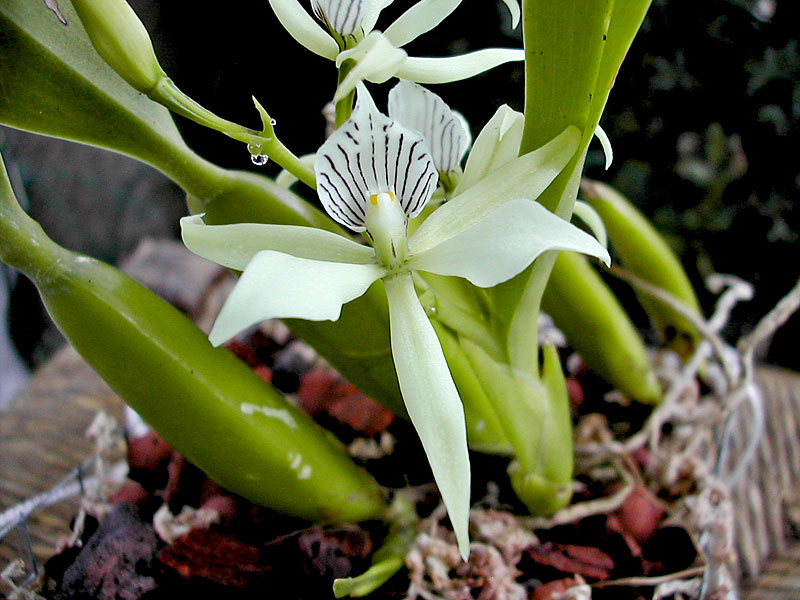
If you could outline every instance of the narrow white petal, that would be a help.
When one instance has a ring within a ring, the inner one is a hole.
[[[409,57],[397,72],[397,77],[424,84],[458,81],[468,78],[508,62],[524,60],[524,51],[520,49],[507,49],[489,48],[458,56],[435,58],[429,58]]]
[[[524,115],[512,109],[506,105],[502,105],[483,128],[478,136],[468,157],[463,176],[459,181],[455,192],[456,196],[478,182],[496,168],[505,164],[518,157],[524,125]]]
[[[412,422],[421,440],[455,532],[462,557],[466,560],[469,554],[468,524],[470,501],[470,469],[463,407],[435,333],[417,298],[410,274],[404,274],[384,281],[389,302],[392,353],[404,402]]]
[[[331,232],[310,227],[246,223],[226,225],[206,225],[202,220],[202,214],[181,218],[182,239],[187,248],[196,254],[226,267],[241,271],[245,269],[253,257],[260,251],[271,250],[306,259],[363,264],[374,262],[375,258],[373,249]]]
[[[601,216],[598,213],[591,205],[586,202],[580,201],[576,201],[573,210],[573,214],[586,224],[603,247],[608,248],[608,243],[607,232]]]
[[[516,28],[520,22],[521,12],[519,4],[517,0],[502,0],[507,7],[511,15],[512,19],[512,28]]]
[[[408,217],[413,218],[423,209],[437,187],[438,175],[423,139],[418,133],[402,126],[379,112],[363,84],[359,84],[356,107],[350,119],[328,138],[317,153],[315,168],[319,196],[324,208],[333,219],[355,231],[364,231],[365,204],[371,195],[386,192],[393,192]]]
[[[613,158],[613,151],[610,140],[605,132],[599,124],[598,124],[595,130],[594,135],[597,137],[601,144],[605,155],[605,169],[608,170],[612,164]]]
[[[209,336],[212,345],[220,345],[243,330],[264,320],[275,318],[298,318],[317,321],[322,320],[338,320],[342,305],[364,294],[371,284],[384,275],[385,270],[373,264],[337,263],[304,259],[273,251],[263,251],[256,254],[245,270],[223,307]]]
[[[400,47],[429,31],[435,27],[458,7],[462,0],[420,0],[410,8],[393,23],[384,33],[394,46]]]
[[[369,0],[311,0],[312,8],[316,16],[330,28],[342,36],[352,35],[361,27],[363,19],[368,9]]]
[[[271,7],[284,28],[289,32],[292,37],[309,50],[319,55],[332,60],[336,58],[339,49],[332,37],[321,28],[296,0],[269,0]]]
[[[355,47],[340,53],[337,59],[337,68],[346,60],[351,59],[357,63],[348,73],[344,80],[340,83],[334,97],[335,102],[349,94],[360,81],[367,80],[377,83],[382,83],[394,76],[407,59],[407,53],[391,44],[382,33],[373,31],[369,34]]]
[[[606,250],[596,239],[552,213],[535,201],[524,199],[516,199],[505,203],[491,212],[473,226],[409,260],[408,265],[411,269],[433,272],[437,274],[464,277],[478,287],[491,287],[511,278],[526,268],[542,253],[548,250],[570,250],[595,256],[607,263],[610,259]]]
[[[428,145],[435,165],[439,172],[449,172],[457,169],[471,142],[471,137],[463,117],[451,109],[438,95],[412,82],[401,80],[388,94],[388,111],[390,117],[405,126],[415,130],[422,134]]]
[[[363,20],[362,27],[365,33],[368,33],[373,30],[381,12],[393,2],[393,0],[371,0]]]
[[[524,197],[532,200],[538,197],[561,171],[577,150],[581,134],[577,128],[569,127],[558,136],[540,148],[494,170],[477,183],[437,209],[422,224],[409,240],[409,252],[413,255],[419,254],[473,226],[495,209],[499,205],[509,200]]]

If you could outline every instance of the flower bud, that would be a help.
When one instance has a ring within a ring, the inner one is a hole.
[[[135,13],[125,0],[73,0],[73,4],[93,45],[102,58],[127,82],[140,92],[147,93],[166,75],[159,64],[147,31]]]

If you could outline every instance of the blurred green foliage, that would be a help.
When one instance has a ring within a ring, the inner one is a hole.
[[[703,291],[702,277],[712,272],[732,273],[756,284],[756,299],[737,308],[729,334],[734,337],[750,328],[796,281],[800,267],[800,210],[794,204],[800,192],[800,56],[798,49],[800,5],[792,0],[762,0],[757,2],[712,0],[699,3],[655,0],[644,25],[619,73],[602,123],[613,143],[617,160],[610,172],[604,172],[599,148],[590,155],[588,175],[610,182],[631,198],[669,238],[682,257],[698,290]],[[797,317],[777,334],[767,359],[800,370],[800,357],[792,348],[800,330]],[[704,305],[708,312],[714,299],[705,296]]]

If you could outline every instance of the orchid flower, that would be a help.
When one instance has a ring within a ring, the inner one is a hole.
[[[505,63],[524,60],[524,51],[520,49],[485,49],[454,57],[432,58],[409,57],[402,47],[437,25],[460,5],[461,0],[421,0],[411,7],[383,32],[373,30],[379,15],[393,0],[311,0],[314,14],[328,27],[329,33],[319,26],[297,0],[269,0],[271,6],[282,25],[299,43],[316,54],[335,61],[338,68],[345,60],[352,59],[356,63],[339,84],[334,101],[338,101],[352,92],[358,82],[365,79],[375,83],[382,83],[393,77],[424,83],[445,83],[468,78]],[[503,0],[511,11],[514,28],[519,23],[520,11],[517,0]]]
[[[559,218],[528,197],[491,197],[491,190],[504,190],[504,184],[525,178],[527,192],[536,196],[548,186],[575,152],[581,134],[572,127],[546,145],[509,165],[517,179],[504,168],[433,212],[411,237],[407,236],[408,222],[422,211],[438,184],[433,158],[422,136],[379,112],[363,84],[358,84],[354,114],[318,150],[315,167],[320,202],[336,222],[367,237],[369,247],[337,234],[313,228],[264,224],[205,225],[200,214],[181,219],[184,242],[192,252],[244,273],[222,309],[209,336],[216,346],[256,323],[271,318],[338,320],[343,304],[363,294],[380,279],[388,297],[392,354],[403,399],[425,450],[465,561],[469,553],[468,533],[470,470],[463,408],[437,336],[416,295],[413,273],[418,271],[465,278],[478,287],[491,287],[518,274],[546,249],[567,249],[595,255],[608,262],[608,253],[592,237]]]

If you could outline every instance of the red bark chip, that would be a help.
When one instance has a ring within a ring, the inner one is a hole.
[[[579,583],[574,578],[565,578],[543,584],[534,590],[530,596],[530,600],[549,600],[554,596],[562,594]]]
[[[109,504],[119,504],[124,502],[138,507],[143,505],[146,501],[152,497],[150,493],[139,483],[135,481],[127,481],[109,500]]]
[[[269,367],[262,365],[254,367],[253,371],[267,383],[272,383],[272,371]]]
[[[328,410],[329,414],[340,422],[348,425],[353,429],[368,437],[386,430],[394,418],[393,413],[381,406],[371,398],[362,393],[356,386],[350,383],[341,383],[335,390],[336,398]]]
[[[169,460],[174,450],[156,431],[152,430],[143,436],[129,441],[127,457],[130,469],[151,472],[155,471]]]
[[[214,530],[194,529],[160,552],[158,557],[160,562],[176,571],[185,578],[198,577],[223,585],[239,588],[247,588],[261,585],[272,570],[272,566],[259,562],[259,548],[244,543],[229,535]]]
[[[225,345],[235,356],[244,362],[250,367],[254,367],[261,364],[261,361],[256,352],[256,347],[249,343],[242,342],[236,339],[234,339],[225,344]]]
[[[567,377],[565,381],[569,398],[573,411],[579,411],[585,401],[585,396],[582,384],[577,377]]]
[[[625,532],[634,537],[639,544],[644,544],[653,536],[666,514],[664,509],[653,493],[641,484],[636,484],[634,488],[620,508],[613,514],[617,517]]]
[[[372,436],[385,430],[394,419],[393,413],[381,406],[371,398],[363,393],[354,385],[343,380],[336,374],[319,369],[303,375],[297,395],[301,408],[313,417],[323,413],[365,436]]]
[[[595,547],[566,544],[559,544],[548,542],[538,546],[530,547],[527,551],[531,559],[538,564],[548,566],[569,574],[578,575],[597,580],[605,580],[610,578],[611,571],[614,567],[614,560],[607,554]]]

